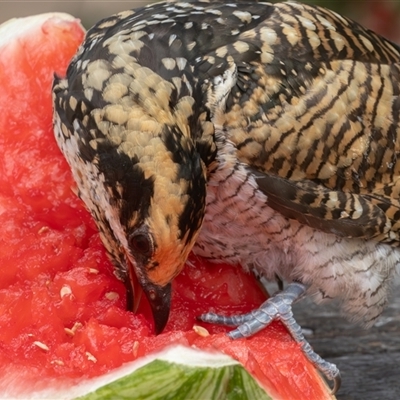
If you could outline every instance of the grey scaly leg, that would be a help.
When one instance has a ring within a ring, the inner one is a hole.
[[[280,320],[286,327],[291,334],[294,340],[300,344],[305,355],[328,379],[334,381],[334,386],[331,393],[336,393],[340,386],[341,380],[339,371],[335,364],[327,362],[314,352],[312,348],[303,335],[300,325],[295,321],[292,311],[292,304],[301,298],[306,290],[305,285],[297,282],[292,282],[282,291],[276,294],[263,303],[258,309],[254,310],[249,313],[230,317],[220,315],[213,313],[206,313],[199,317],[204,322],[230,326],[236,326],[237,328],[228,334],[233,339],[243,338],[251,336],[268,326],[274,320]]]

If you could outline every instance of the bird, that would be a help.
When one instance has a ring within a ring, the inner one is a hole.
[[[160,333],[167,324],[171,298],[171,282],[183,269],[190,252],[216,263],[223,262],[235,265],[266,280],[283,280],[286,285],[250,314],[227,317],[210,313],[198,317],[204,321],[232,326],[231,339],[250,336],[279,318],[301,345],[304,353],[327,378],[334,381],[333,393],[340,387],[340,372],[335,365],[322,359],[311,349],[292,313],[292,304],[309,295],[317,302],[338,299],[347,318],[369,327],[374,324],[389,300],[390,284],[400,263],[400,47],[357,23],[325,8],[292,1],[273,3],[246,1],[188,1],[166,1],[118,13],[100,21],[90,29],[63,77],[55,76],[53,86],[54,128],[56,141],[70,166],[81,198],[96,222],[102,242],[115,266],[115,274],[126,283],[128,308],[134,310],[142,290],[146,296],[153,312],[156,333]]]

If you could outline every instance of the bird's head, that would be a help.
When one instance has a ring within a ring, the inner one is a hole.
[[[206,168],[192,138],[188,133],[188,119],[177,114],[163,117],[162,112],[150,114],[149,108],[129,105],[122,109],[118,104],[92,110],[89,119],[75,119],[67,130],[73,133],[66,139],[60,136],[67,131],[66,115],[61,107],[55,112],[55,129],[61,149],[69,162],[78,186],[80,196],[92,214],[97,225],[103,242],[116,268],[117,275],[126,282],[128,308],[135,309],[142,288],[150,304],[153,314],[156,333],[161,332],[168,320],[171,292],[171,282],[181,271],[193,246],[202,223],[205,211],[206,183]],[[124,113],[124,124],[114,123]]]
[[[90,165],[95,171],[96,180],[80,185],[80,193],[82,198],[92,211],[100,230],[102,239],[121,277],[126,282],[128,308],[132,309],[136,308],[142,288],[150,304],[153,314],[156,333],[161,332],[167,322],[170,308],[171,282],[181,271],[193,246],[202,223],[205,210],[206,180],[206,171],[203,163],[191,140],[177,133],[177,127],[163,126],[157,134],[146,132],[143,124],[142,128],[133,132],[119,133],[118,146],[110,140],[97,141],[96,155]]]
[[[157,333],[161,332],[167,322],[170,308],[171,282],[182,269],[193,246],[201,226],[205,211],[206,185],[206,169],[203,152],[194,138],[200,136],[209,138],[203,146],[213,146],[213,126],[197,113],[198,107],[191,93],[192,86],[185,87],[166,80],[149,68],[140,65],[127,55],[118,56],[113,61],[99,60],[78,64],[75,60],[69,68],[67,79],[56,79],[54,85],[55,128],[56,138],[61,149],[69,163],[78,186],[80,196],[92,214],[97,225],[103,242],[116,268],[117,275],[126,282],[129,308],[136,307],[139,289],[143,289],[152,309]],[[89,57],[91,47],[81,57]]]

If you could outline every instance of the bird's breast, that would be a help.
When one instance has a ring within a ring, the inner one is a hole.
[[[218,155],[219,167],[210,177],[207,187],[206,212],[201,230],[193,250],[195,254],[205,257],[215,262],[225,262],[236,265],[240,265],[247,270],[253,270],[271,280],[277,275],[287,282],[297,278],[310,286],[310,293],[315,294],[318,301],[337,298],[342,301],[350,318],[361,320],[368,325],[372,323],[380,314],[386,302],[389,283],[400,262],[400,249],[368,240],[339,237],[331,233],[322,232],[309,226],[283,216],[269,206],[267,196],[258,189],[255,178],[249,170],[235,158],[234,151],[230,152],[228,145],[223,153]]]

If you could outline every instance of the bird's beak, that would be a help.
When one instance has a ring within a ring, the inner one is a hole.
[[[163,287],[147,283],[143,289],[149,302],[152,311],[155,328],[155,333],[158,334],[162,332],[166,325],[168,321],[170,311],[171,291],[171,283],[170,283]]]
[[[130,265],[129,272],[129,276],[126,283],[127,291],[127,309],[130,311],[136,312],[137,309],[141,300],[142,293],[144,292],[148,300],[152,312],[155,328],[155,333],[158,334],[162,332],[168,321],[170,309],[171,295],[171,285],[170,283],[165,286],[159,286],[149,282],[143,282],[140,284],[132,265]]]

